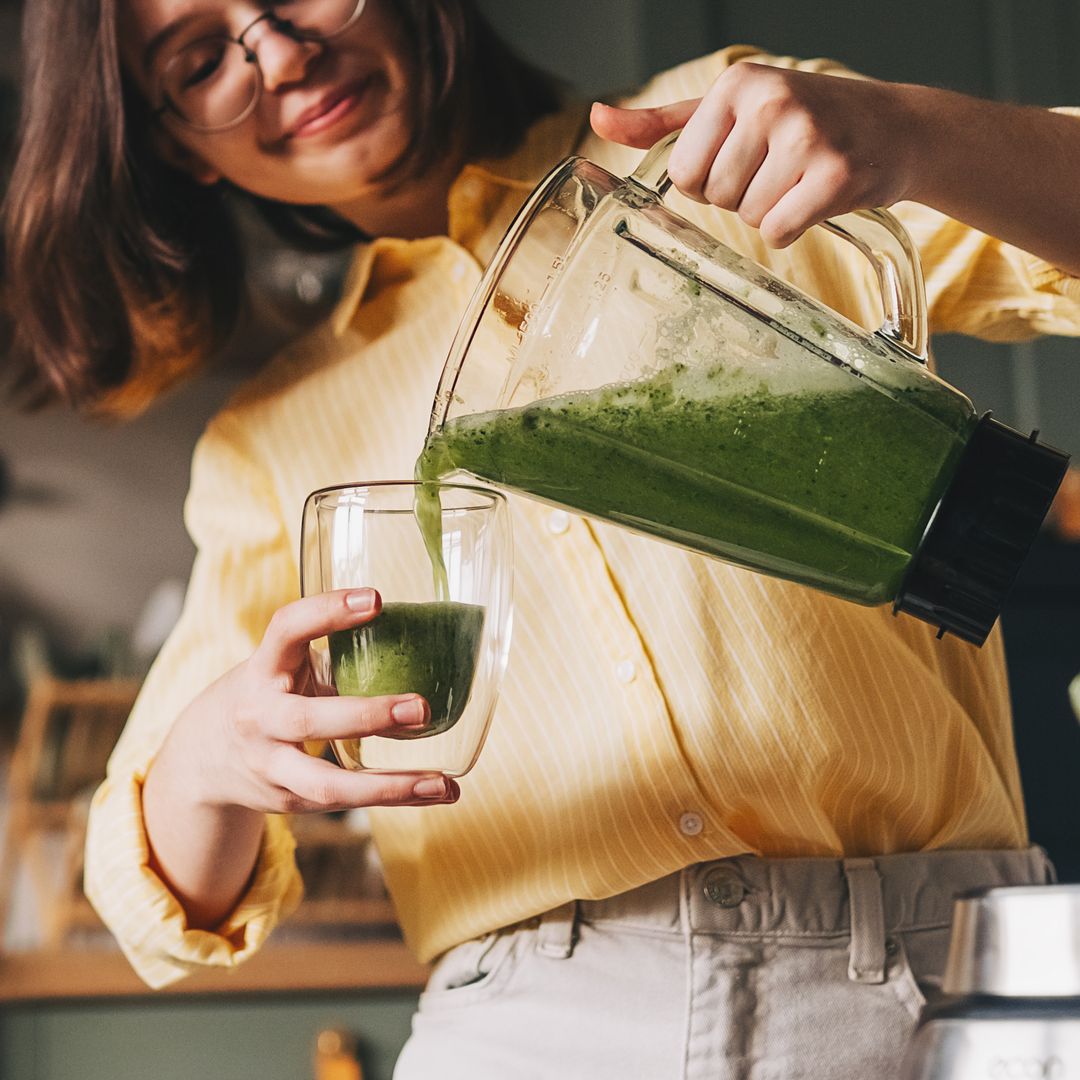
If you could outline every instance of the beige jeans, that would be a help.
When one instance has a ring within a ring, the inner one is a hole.
[[[1016,852],[947,852],[846,860],[733,858],[699,865],[609,900],[572,902],[537,919],[452,948],[436,965],[413,1022],[413,1034],[399,1058],[394,1080],[887,1080],[897,1076],[899,1060],[927,995],[932,994],[944,968],[953,896],[978,886],[1043,883],[1053,879],[1045,853],[1034,848]]]

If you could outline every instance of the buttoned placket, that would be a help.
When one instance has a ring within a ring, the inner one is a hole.
[[[666,711],[668,707],[638,628],[618,588],[616,570],[608,561],[594,527],[583,519],[560,509],[548,511],[542,522],[548,546],[556,553],[569,544],[573,547],[573,561],[592,566],[579,577],[590,582],[593,601],[604,614],[615,612],[614,618],[603,617],[603,627],[598,636],[604,645],[617,689],[616,708],[620,700],[643,710],[653,709]],[[695,841],[707,833],[707,816],[704,806],[681,806],[672,812],[670,820],[673,831],[686,840]]]

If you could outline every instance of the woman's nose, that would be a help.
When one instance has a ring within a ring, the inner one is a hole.
[[[317,42],[299,39],[275,27],[267,20],[255,28],[257,34],[245,39],[247,43],[257,56],[265,90],[272,91],[299,81],[306,75],[309,63],[318,55],[323,47]]]

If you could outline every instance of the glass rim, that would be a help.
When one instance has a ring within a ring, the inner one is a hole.
[[[507,503],[506,495],[496,489],[480,485],[436,480],[432,481],[414,480],[381,480],[328,485],[310,492],[305,499],[305,508],[319,504],[324,497],[339,493],[368,490],[407,489],[414,491],[422,487],[433,487],[441,491],[458,491],[482,497],[489,501],[485,504],[443,508],[443,514],[488,510]],[[408,506],[390,508],[378,507],[359,507],[361,511],[376,514],[414,514],[414,507],[412,503]]]

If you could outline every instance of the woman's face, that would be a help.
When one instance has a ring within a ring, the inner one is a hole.
[[[206,184],[222,178],[257,195],[286,202],[352,207],[378,198],[379,178],[398,160],[410,142],[412,124],[411,71],[398,27],[386,12],[386,0],[369,0],[357,21],[325,43],[294,40],[263,18],[243,38],[257,56],[264,88],[251,114],[235,127],[212,133],[193,132],[168,111],[160,116],[166,154]],[[154,110],[163,104],[162,79],[167,66],[183,45],[216,33],[236,37],[272,6],[244,0],[122,0],[121,48],[124,65]]]

